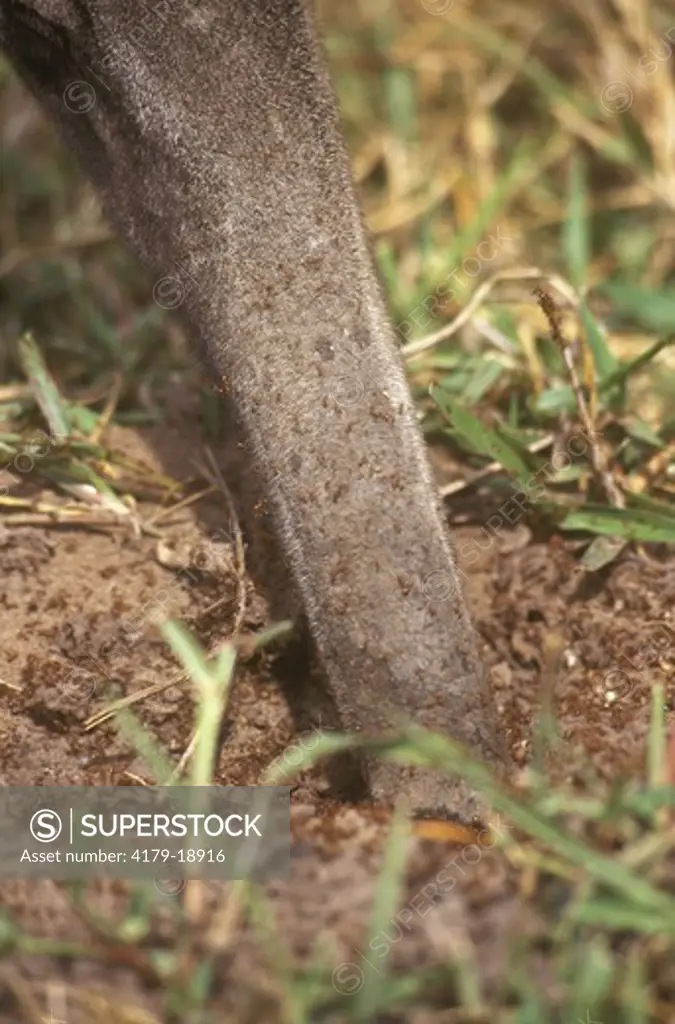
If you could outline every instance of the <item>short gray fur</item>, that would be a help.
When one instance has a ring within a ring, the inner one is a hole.
[[[466,743],[479,758],[499,768],[506,762],[448,538],[352,183],[335,100],[310,11],[302,0],[163,0],[2,0],[0,39],[19,71],[60,128],[100,192],[109,215],[148,267],[160,276],[179,275],[186,288],[180,308],[196,347],[232,404],[275,532],[299,594],[344,728],[368,735],[387,728],[397,712]],[[480,809],[467,785],[434,773],[373,761],[367,772],[373,798],[389,802],[403,792],[417,813],[468,817]]]

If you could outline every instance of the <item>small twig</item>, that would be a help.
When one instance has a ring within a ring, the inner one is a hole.
[[[242,531],[237,516],[231,493],[221,473],[211,449],[205,445],[205,452],[210,463],[213,476],[212,478],[205,474],[209,483],[219,488],[225,500],[234,530],[237,578],[238,584],[238,605],[234,623],[231,632],[233,636],[239,634],[245,618],[246,608],[246,581],[245,550]]]
[[[23,687],[15,683],[8,681],[1,677],[0,678],[0,687],[4,687],[13,691],[20,693],[23,691]]]
[[[184,772],[194,753],[198,741],[199,735],[197,730],[193,730],[190,740],[178,763],[171,774],[167,785],[174,785]]]
[[[127,770],[123,772],[123,776],[131,780],[134,786],[149,787],[152,785],[140,776]]]
[[[181,669],[167,679],[157,683],[151,684],[142,689],[115,700],[105,708],[94,714],[84,722],[84,727],[86,731],[98,728],[117,714],[121,710],[142,702],[175,686],[183,686],[189,679],[189,674]],[[233,644],[237,650],[239,660],[247,660],[255,646],[255,642],[250,636],[238,635],[233,633],[227,642]],[[207,653],[208,658],[214,657],[223,646],[223,642],[217,642]]]
[[[189,506],[195,503],[217,490],[215,486],[211,485],[199,492],[188,496],[173,505],[162,508],[154,515],[147,520],[147,525],[153,525],[157,523],[162,519]]]
[[[142,702],[151,697],[161,693],[174,686],[182,686],[188,679],[188,673],[182,670],[165,680],[148,686],[143,689],[127,695],[112,702],[105,708],[91,716],[84,723],[85,730],[89,731],[99,727],[116,715],[118,711]]]

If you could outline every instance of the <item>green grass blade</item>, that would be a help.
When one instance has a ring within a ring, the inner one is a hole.
[[[437,388],[431,388],[430,393],[438,408],[449,421],[451,433],[459,439],[462,439],[472,452],[498,462],[521,482],[528,479],[532,472],[529,462],[529,453],[517,449],[515,441],[506,438],[495,430],[487,427],[460,404],[453,401]]]
[[[53,437],[59,441],[67,439],[71,434],[66,408],[55,382],[48,370],[41,353],[31,333],[26,333],[20,339],[18,345],[18,355],[22,368],[34,391],[37,401]]]
[[[637,357],[629,362],[618,364],[614,371],[599,384],[599,391],[609,390],[617,385],[623,385],[634,374],[644,366],[648,365],[662,350],[675,345],[675,333],[656,341]]]
[[[660,291],[651,290],[627,281],[604,284],[599,291],[610,299],[615,314],[619,314],[624,320],[656,333],[669,334],[675,331],[675,289],[665,288]]]
[[[646,509],[614,508],[590,505],[569,513],[560,525],[561,529],[568,532],[577,531],[608,535],[638,541],[656,543],[675,543],[675,514],[670,516],[654,513]]]
[[[197,705],[196,728],[196,744],[192,763],[191,786],[208,786],[212,784],[217,751],[219,730],[226,707],[229,689],[232,679],[236,657],[235,648],[230,643],[224,647],[213,661],[209,662],[199,646],[181,625],[170,620],[159,624],[162,634],[177,656],[196,687]]]
[[[571,160],[568,184],[567,216],[562,226],[563,247],[570,278],[577,291],[582,295],[588,280],[588,267],[591,247],[589,230],[588,209],[588,200],[586,186],[585,169],[580,157],[576,156]]]
[[[408,818],[400,802],[395,811],[375,893],[369,932],[366,961],[372,964],[376,948],[385,944],[384,956],[380,956],[376,965],[358,994],[355,1016],[358,1021],[369,1022],[375,1013],[384,1010],[390,999],[389,972],[387,962],[389,951],[386,936],[382,934],[395,918],[401,894],[408,850],[407,838],[409,830]]]
[[[598,388],[601,389],[603,383],[615,373],[619,364],[617,359],[609,349],[605,335],[596,321],[586,303],[582,302],[579,308],[580,318],[585,329],[587,341],[592,353],[598,381]]]

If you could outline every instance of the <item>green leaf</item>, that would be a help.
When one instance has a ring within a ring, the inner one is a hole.
[[[303,746],[301,742],[296,745],[292,764],[284,753],[278,757],[269,765],[264,774],[262,780],[262,785],[280,785],[287,779],[306,768],[310,767],[322,759],[359,746],[359,738],[346,734],[335,732],[329,733],[319,733],[316,740],[312,742],[312,746]]]
[[[655,430],[646,422],[636,417],[630,417],[621,421],[621,424],[629,436],[642,443],[659,449],[663,448],[664,443]]]
[[[23,371],[33,387],[38,404],[48,424],[53,437],[62,442],[70,436],[70,429],[65,405],[60,395],[56,384],[48,370],[41,353],[31,333],[26,333],[20,339],[18,345],[18,355]]]
[[[454,350],[444,350],[440,348],[437,350],[430,350],[426,353],[422,353],[409,360],[414,363],[414,368],[443,369],[454,370],[459,366],[465,364],[467,360],[465,355]]]
[[[215,658],[209,659],[198,643],[181,624],[170,619],[160,623],[159,627],[164,638],[171,647],[190,677],[195,689],[197,707],[195,729],[195,743],[189,783],[194,786],[209,786],[213,784],[218,748],[218,738],[229,695],[236,659],[236,648],[230,643],[221,648]]]
[[[614,372],[600,383],[599,387],[602,392],[619,384],[623,384],[638,370],[652,361],[657,354],[664,349],[675,345],[675,333],[659,340],[630,362],[619,362]]]
[[[571,512],[565,518],[561,524],[561,529],[568,531],[580,531],[625,538],[627,540],[658,543],[675,543],[675,515],[668,516],[643,509],[622,509],[588,505],[583,509]]]
[[[600,927],[605,931],[632,931],[647,935],[675,935],[675,920],[661,913],[651,911],[642,907],[607,899],[601,900],[596,898],[593,902],[585,903],[569,911],[570,916],[576,923]]]
[[[570,1021],[589,1020],[599,1015],[604,1002],[614,989],[616,983],[615,972],[618,964],[608,948],[608,939],[603,936],[597,936],[592,941],[585,943],[583,949],[575,948],[573,943],[570,944],[573,950],[574,966],[574,981],[571,995],[572,999],[569,1017]]]
[[[617,370],[619,362],[609,349],[605,336],[586,304],[582,302],[579,307],[579,313],[586,332],[588,343],[592,352],[599,385]]]
[[[513,314],[509,309],[497,306],[490,310],[491,319],[495,328],[509,340],[513,343],[514,349],[522,352],[522,340],[518,328],[516,319]]]
[[[396,807],[375,894],[367,946],[369,953],[382,948],[384,938],[384,954],[378,957],[379,969],[373,963],[374,973],[365,977],[365,983],[357,996],[355,1017],[357,1021],[371,1021],[379,1009],[387,1005],[390,989],[389,976],[392,964],[388,963],[390,944],[383,933],[396,915],[402,894],[408,851],[409,822],[400,804]]]
[[[450,374],[441,378],[438,385],[441,390],[449,395],[463,395],[470,381],[470,377],[466,370],[466,363],[461,364]]]
[[[396,135],[408,142],[414,142],[417,136],[417,127],[419,122],[417,88],[417,77],[409,67],[390,65],[384,73],[383,80],[388,119]]]
[[[95,411],[82,406],[75,405],[68,408],[67,413],[68,420],[72,428],[79,433],[85,436],[91,435],[100,422],[100,415]]]
[[[482,360],[474,373],[470,378],[464,390],[464,400],[471,405],[477,404],[496,383],[505,371],[504,365],[497,360],[488,358]]]
[[[120,706],[115,709],[114,723],[121,737],[135,748],[141,758],[149,768],[158,784],[163,785],[169,785],[174,769],[173,764],[169,756],[159,744],[150,730],[145,728],[143,724],[129,708]]]
[[[629,492],[626,496],[627,505],[631,508],[638,509],[644,509],[666,519],[673,519],[675,516],[675,509],[671,504],[654,498],[647,494]]]
[[[385,239],[380,239],[377,246],[377,258],[380,271],[384,281],[387,294],[391,296],[396,296],[399,290],[398,283],[398,269],[393,247],[389,241]]]
[[[585,169],[581,159],[576,155],[571,162],[568,187],[567,217],[563,223],[562,232],[563,247],[571,280],[577,291],[582,292],[587,280],[590,246],[587,192],[586,188]]]
[[[539,414],[548,415],[558,415],[563,412],[570,412],[575,406],[575,399],[573,389],[568,385],[562,385],[549,388],[541,392],[536,398],[533,404],[533,411]]]
[[[669,333],[675,331],[675,290],[671,288],[659,291],[649,290],[627,282],[608,283],[599,290],[610,299],[614,310],[627,319],[649,330],[659,333]]]
[[[529,463],[529,453],[518,451],[514,442],[502,436],[494,429],[487,428],[482,422],[459,404],[451,401],[448,395],[443,393],[437,388],[430,389],[431,396],[441,411],[450,421],[450,433],[463,439],[471,451],[500,463],[504,469],[512,473],[520,481],[528,479],[532,472]]]

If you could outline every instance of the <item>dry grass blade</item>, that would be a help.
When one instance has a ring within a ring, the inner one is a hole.
[[[593,469],[611,504],[618,508],[625,508],[625,499],[615,482],[608,467],[608,463],[591,416],[582,385],[579,379],[575,364],[572,343],[565,337],[560,320],[560,313],[551,295],[542,288],[537,288],[534,293],[538,299],[542,310],[548,321],[552,339],[559,346],[569,373],[577,404],[581,421],[590,446]]]

